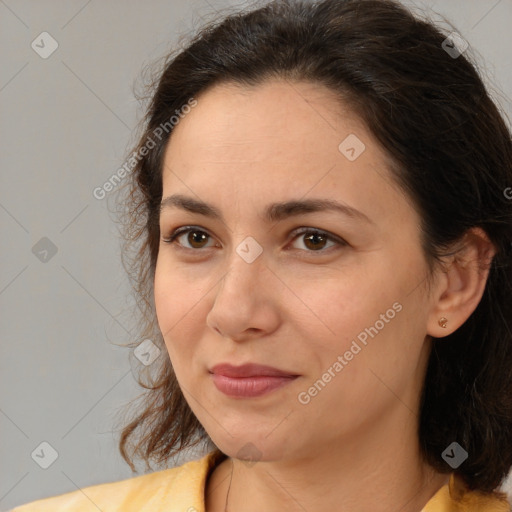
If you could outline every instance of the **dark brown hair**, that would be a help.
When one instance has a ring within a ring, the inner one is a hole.
[[[483,298],[468,320],[456,331],[441,340],[434,340],[421,400],[419,438],[425,460],[440,472],[452,472],[440,455],[455,440],[470,454],[467,460],[455,471],[470,488],[492,493],[502,482],[512,465],[512,202],[505,192],[512,186],[512,148],[510,131],[469,58],[469,50],[455,58],[445,50],[446,34],[434,23],[420,19],[398,3],[390,0],[344,0],[304,1],[278,0],[251,10],[233,13],[219,21],[210,22],[183,48],[168,55],[161,69],[144,120],[143,133],[134,150],[138,160],[127,180],[128,193],[123,200],[124,265],[133,283],[141,313],[140,338],[149,338],[165,352],[165,345],[158,329],[153,301],[153,278],[159,246],[159,208],[162,195],[162,164],[164,151],[172,131],[168,120],[193,98],[224,81],[253,87],[270,78],[313,81],[327,86],[359,115],[393,161],[393,176],[413,202],[422,219],[423,249],[431,270],[470,227],[482,227],[496,248]],[[133,456],[165,464],[174,454],[201,441],[213,444],[184,399],[168,357],[160,357],[150,368],[149,383],[140,382],[147,390],[142,397],[141,409],[122,431],[120,451],[133,470]],[[143,157],[141,152],[151,138],[156,144]],[[158,141],[154,131],[165,125],[169,128]]]

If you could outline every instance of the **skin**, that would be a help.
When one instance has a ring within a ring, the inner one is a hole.
[[[420,219],[409,199],[393,181],[385,152],[361,121],[326,88],[318,84],[273,80],[252,88],[229,84],[218,85],[198,97],[198,104],[175,128],[164,156],[163,197],[179,193],[214,205],[223,214],[224,222],[178,208],[162,209],[160,220],[161,240],[156,268],[154,286],[156,315],[180,386],[188,403],[216,445],[230,457],[214,470],[206,485],[206,511],[224,511],[232,471],[228,511],[312,511],[319,510],[419,512],[439,488],[448,482],[448,476],[434,472],[421,460],[417,435],[419,399],[433,336],[441,338],[457,329],[479,304],[488,271],[478,272],[476,264],[492,257],[492,248],[482,231],[470,232],[460,258],[451,258],[426,287],[428,267],[420,243]],[[293,382],[262,397],[241,399],[226,396],[214,386],[208,369],[222,361],[237,365],[252,361],[300,375]],[[310,198],[335,199],[366,214],[370,223],[329,211],[302,214],[273,223],[265,220],[263,211],[270,202]],[[397,302],[403,308],[351,359],[307,404],[299,403],[298,394],[307,390],[349,349],[359,333],[372,326]],[[352,162],[337,147],[351,133],[365,143],[365,150]],[[263,251],[251,264],[238,255],[236,248],[250,235]],[[328,239],[311,240],[311,233],[293,234],[300,227],[315,228],[346,241],[347,246]],[[183,234],[171,244],[162,241],[181,226],[192,226],[200,234]],[[242,461],[239,450],[251,443],[255,464]],[[447,317],[447,329],[439,326],[438,319]]]

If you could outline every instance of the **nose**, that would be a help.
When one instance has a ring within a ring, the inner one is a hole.
[[[255,260],[249,263],[234,250],[226,273],[222,278],[214,298],[213,306],[207,317],[207,325],[224,337],[237,341],[241,341],[270,334],[277,328],[279,321],[278,306],[279,300],[277,290],[279,290],[277,279],[267,267],[262,254]]]

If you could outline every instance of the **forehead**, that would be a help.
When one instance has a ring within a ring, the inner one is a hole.
[[[273,193],[275,199],[302,197],[310,193],[358,204],[361,210],[367,205],[378,215],[379,205],[375,195],[385,196],[387,189],[396,196],[396,187],[387,168],[388,157],[361,120],[326,87],[316,83],[273,80],[251,88],[230,83],[216,85],[196,98],[197,104],[175,127],[165,152],[163,175],[164,196],[176,191],[196,194],[200,197],[218,195],[241,201],[246,197],[252,201],[260,194],[268,195]],[[347,139],[361,155],[351,161],[340,149]]]
[[[208,158],[218,158],[227,153],[230,161],[236,159],[242,161],[275,158],[285,154],[288,160],[295,154],[298,160],[305,152],[318,159],[320,152],[337,153],[339,142],[351,132],[366,132],[364,124],[346,107],[339,100],[331,90],[320,84],[305,82],[292,83],[282,80],[272,80],[256,86],[248,87],[231,83],[219,84],[201,94],[197,99],[198,104],[174,129],[169,145],[173,150],[177,146],[184,150],[193,150],[193,159]]]

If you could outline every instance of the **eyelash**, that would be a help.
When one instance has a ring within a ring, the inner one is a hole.
[[[309,235],[313,234],[320,235],[328,241],[335,242],[340,247],[348,246],[349,245],[346,241],[327,232],[314,228],[310,228],[302,227],[304,228],[299,228],[293,232],[294,237],[291,242],[303,235]],[[210,237],[211,237],[208,232],[196,226],[184,226],[175,230],[166,238],[162,238],[162,241],[167,244],[172,244],[180,236],[195,231],[199,233],[203,233]],[[323,249],[319,249],[318,251],[308,250],[303,251],[313,254],[316,253],[322,254],[328,252],[328,250],[333,248],[334,246],[329,247],[331,248]],[[181,249],[189,251],[200,252],[202,249],[197,249],[184,247],[179,244]],[[209,248],[202,248],[207,249]]]

